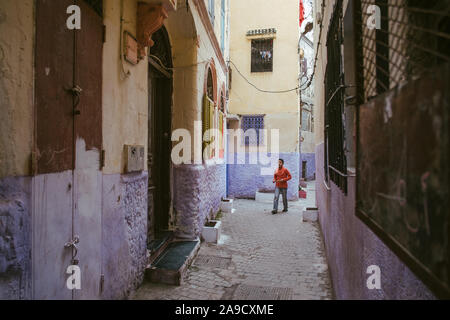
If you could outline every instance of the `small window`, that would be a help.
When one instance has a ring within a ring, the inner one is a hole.
[[[244,132],[244,145],[258,145],[263,143],[263,137],[260,133],[260,130],[264,129],[264,115],[247,115],[242,117],[242,128]]]
[[[273,72],[273,39],[254,39],[251,43],[251,72]]]
[[[214,86],[212,73],[210,69],[208,70],[207,85],[207,95],[208,97],[211,101],[215,101],[214,96]]]

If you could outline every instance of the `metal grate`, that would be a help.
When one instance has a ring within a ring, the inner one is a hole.
[[[359,55],[359,61],[357,71],[361,84],[359,88],[359,98],[361,104],[372,98],[406,82],[412,80],[442,64],[450,61],[450,1],[446,0],[425,1],[421,0],[362,0],[356,9],[356,23],[360,39],[358,47]],[[380,15],[379,24],[374,27],[372,23],[376,22],[377,10]]]
[[[267,287],[244,285],[239,285],[236,289],[232,299],[239,300],[292,300],[293,290],[290,288],[285,288]]]
[[[225,269],[229,267],[231,263],[231,258],[229,257],[212,256],[208,255],[198,255],[196,259],[194,264],[200,266],[204,266]]]
[[[264,115],[246,115],[242,117],[242,128],[244,132],[244,137],[243,137],[245,145],[258,145],[263,142],[263,135],[260,135],[260,130],[264,129]]]
[[[251,41],[251,72],[273,72],[273,39],[255,39]]]
[[[346,195],[347,191],[347,163],[344,149],[345,143],[344,112],[344,75],[343,71],[341,45],[343,41],[342,17],[343,18],[342,0],[337,0],[333,16],[330,25],[327,38],[327,56],[326,79],[325,88],[326,92],[325,123],[325,175],[327,180],[331,179]]]

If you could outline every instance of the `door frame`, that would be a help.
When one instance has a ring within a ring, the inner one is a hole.
[[[151,133],[153,139],[157,138],[160,133],[156,132],[155,119],[155,110],[154,106],[155,92],[154,86],[156,82],[167,82],[164,84],[159,83],[159,85],[168,86],[164,89],[167,90],[166,95],[163,99],[166,100],[168,108],[164,110],[168,121],[168,140],[167,151],[168,162],[166,170],[169,174],[168,193],[169,191],[166,216],[163,219],[165,226],[157,225],[157,220],[155,206],[157,191],[150,189],[158,186],[151,186],[150,181],[153,177],[153,167],[149,166],[149,192],[153,193],[152,221],[149,224],[148,236],[149,234],[149,241],[153,240],[150,236],[156,237],[159,232],[170,230],[173,207],[173,197],[174,193],[173,184],[173,165],[171,159],[171,151],[172,149],[171,136],[173,125],[173,118],[172,114],[173,106],[173,74],[172,69],[173,67],[172,54],[169,35],[166,28],[163,25],[159,30],[154,33],[152,37],[154,44],[149,50],[148,60],[149,102],[149,114],[151,121],[149,122],[148,135]],[[150,150],[150,146],[155,147],[154,141],[148,141],[147,145],[148,151],[153,157],[152,163],[154,163],[155,154],[154,150]],[[149,194],[147,199],[151,200]],[[150,216],[150,211],[146,213]]]

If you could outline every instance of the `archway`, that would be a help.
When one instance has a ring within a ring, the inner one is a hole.
[[[173,89],[172,78],[172,56],[170,42],[167,31],[164,26],[153,34],[152,38],[154,45],[150,48],[148,58],[149,62],[148,83],[148,93],[149,97],[148,106],[148,169],[149,173],[148,178],[148,237],[149,243],[156,239],[163,239],[169,228],[169,219],[171,200],[171,157],[172,101],[172,93]]]

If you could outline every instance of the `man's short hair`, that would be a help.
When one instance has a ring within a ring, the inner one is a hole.
[[[284,160],[280,158],[279,161],[281,161],[284,166]]]

